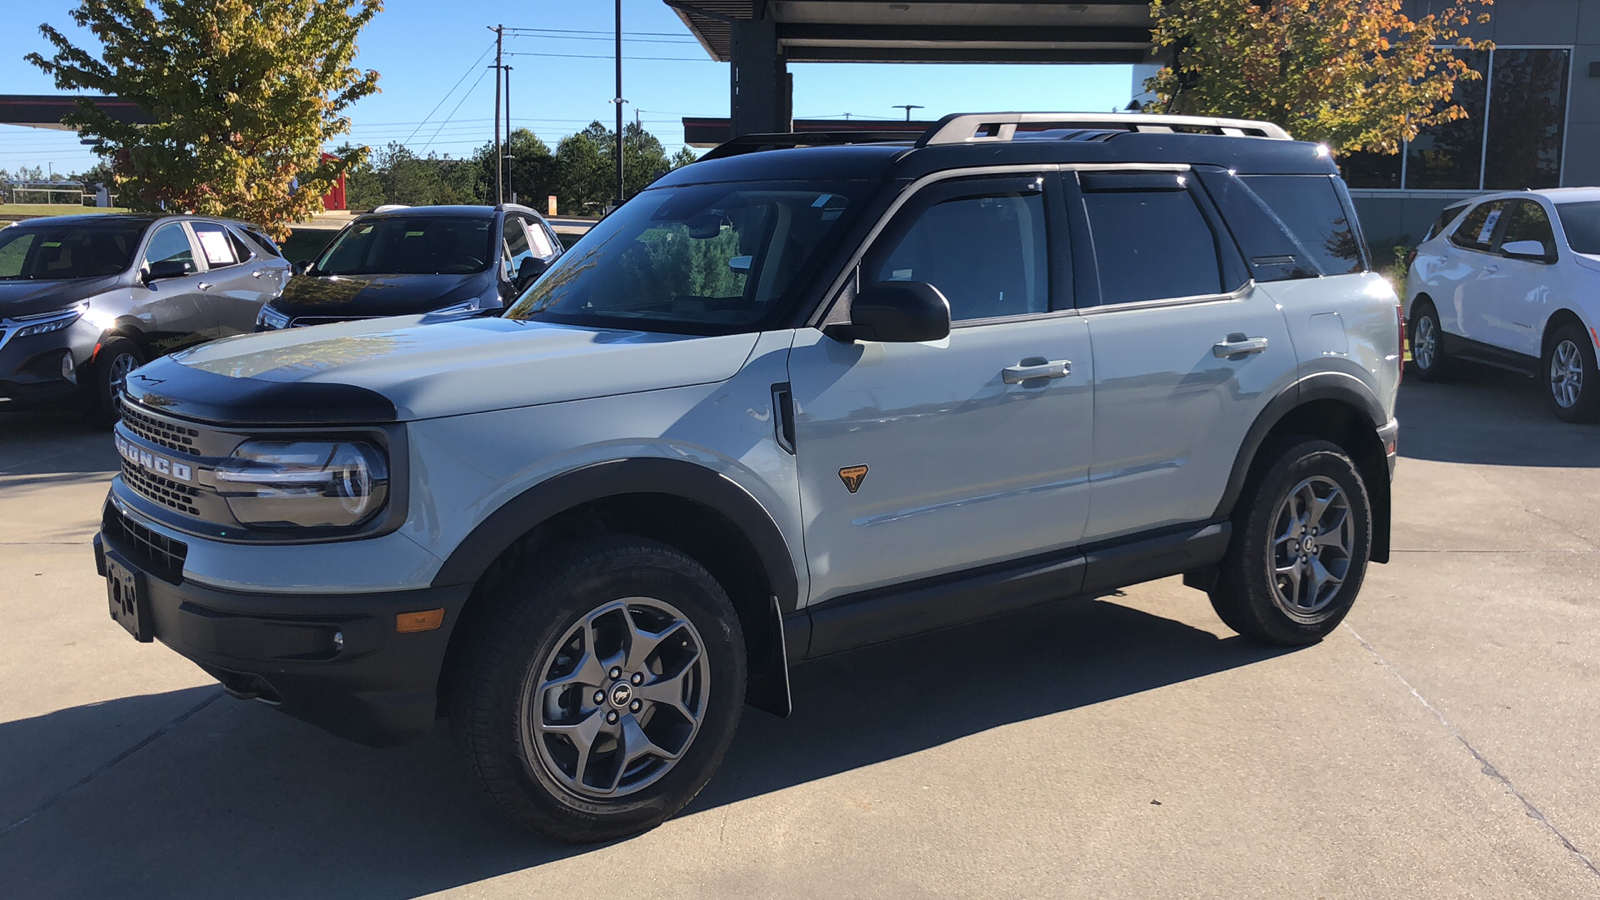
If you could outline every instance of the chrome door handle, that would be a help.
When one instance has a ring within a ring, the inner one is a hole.
[[[207,282],[202,281],[197,283],[197,287],[201,290],[209,290],[212,284]]]
[[[1067,360],[1050,361],[1040,357],[1034,357],[1023,360],[1017,365],[1004,368],[1001,373],[1004,384],[1014,384],[1033,379],[1052,379],[1066,377],[1071,373],[1071,362]]]
[[[1220,358],[1229,358],[1263,352],[1268,348],[1268,339],[1264,337],[1247,338],[1244,334],[1230,334],[1224,341],[1214,344],[1213,349],[1214,356]]]
[[[266,274],[264,270],[258,268],[252,272],[252,278],[259,278]]]

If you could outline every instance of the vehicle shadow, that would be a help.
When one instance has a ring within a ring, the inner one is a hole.
[[[1403,457],[1446,462],[1515,466],[1588,468],[1600,466],[1600,433],[1594,426],[1564,423],[1553,416],[1540,381],[1495,368],[1457,363],[1448,382],[1427,383],[1408,375],[1398,395],[1396,417],[1401,424],[1399,454]]]
[[[74,473],[114,472],[119,466],[118,458],[108,429],[91,423],[82,413],[74,409],[8,409],[6,402],[0,401],[0,474],[56,475]]]
[[[600,850],[546,842],[506,824],[474,796],[470,777],[456,764],[442,727],[417,745],[383,752],[348,744],[259,706],[223,698],[204,706],[187,720],[21,824],[0,823],[0,867],[17,896],[228,896],[234,898],[327,895],[386,899],[418,896]],[[1007,724],[1057,714],[1265,660],[1281,653],[1133,609],[1112,599],[1070,602],[831,657],[798,667],[793,681],[797,713],[786,721],[749,709],[722,769],[684,817],[936,746]],[[26,742],[60,742],[58,731],[84,727],[84,720],[116,715],[105,707],[149,700],[133,698],[0,725],[0,748]]]

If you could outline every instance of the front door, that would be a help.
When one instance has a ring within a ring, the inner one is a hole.
[[[1091,357],[1086,323],[1072,308],[1066,270],[1065,221],[1053,213],[1045,177],[1029,176],[948,181],[922,190],[906,204],[871,247],[858,271],[861,284],[908,279],[934,284],[950,302],[954,326],[947,340],[923,343],[840,342],[810,328],[799,331],[790,357],[790,374],[796,410],[796,447],[813,603],[851,592],[1071,547],[1080,539],[1088,515],[1087,484],[1093,410]]]
[[[1095,277],[1099,290],[1078,292],[1093,345],[1095,388],[1094,448],[1091,474],[1093,503],[1085,541],[1111,539],[1146,530],[1208,520],[1218,508],[1244,435],[1265,407],[1291,380],[1297,364],[1283,315],[1268,293],[1247,284],[1241,260],[1224,257],[1233,249],[1190,178],[1178,173],[1099,172],[1081,174],[1081,207],[1094,248],[1092,263],[1080,259],[1080,270]]]
[[[155,262],[178,262],[184,264],[187,275],[135,284],[131,291],[132,313],[157,354],[165,354],[207,339],[217,325],[202,283],[209,284],[200,270],[191,237],[184,223],[175,221],[161,225],[150,234],[142,254],[141,271],[146,271]]]

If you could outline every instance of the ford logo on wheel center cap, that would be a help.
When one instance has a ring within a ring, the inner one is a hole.
[[[610,704],[619,709],[627,707],[632,699],[632,686],[626,682],[619,682],[611,687],[609,694]]]

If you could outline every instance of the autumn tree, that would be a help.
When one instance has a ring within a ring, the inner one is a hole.
[[[291,224],[321,210],[321,200],[339,173],[365,157],[365,147],[328,164],[321,160],[323,144],[350,130],[345,111],[354,101],[377,91],[378,74],[353,67],[357,35],[381,8],[381,0],[80,0],[70,18],[101,42],[97,51],[80,48],[48,23],[39,28],[55,49],[51,58],[32,52],[26,59],[53,77],[58,89],[101,93],[134,102],[150,121],[147,125],[120,122],[85,99],[64,121],[95,141],[96,150],[113,163],[119,200],[137,209],[169,209],[235,217],[260,223],[281,240]]]
[[[1326,143],[1338,153],[1362,151],[1393,153],[1425,127],[1466,117],[1466,111],[1451,101],[1457,79],[1481,78],[1451,49],[1477,46],[1463,32],[1473,24],[1487,22],[1490,0],[1442,0],[1439,10],[1414,19],[1404,14],[1401,0],[1153,0],[1154,44],[1171,52],[1176,60],[1145,84],[1159,98],[1146,111],[1262,119],[1284,126],[1295,138]]]

